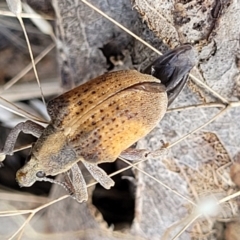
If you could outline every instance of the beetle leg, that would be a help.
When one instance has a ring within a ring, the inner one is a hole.
[[[145,149],[141,149],[129,148],[121,152],[121,153],[119,157],[121,157],[127,160],[132,161],[137,161],[150,158],[154,158],[165,155],[166,151],[166,148],[161,148],[154,151],[150,151]]]
[[[132,161],[136,161],[147,158],[148,154],[149,156],[149,151],[145,149],[137,149],[133,148],[129,148],[127,149],[122,152],[121,151],[120,157],[124,158],[124,159]]]
[[[6,155],[13,155],[14,147],[18,137],[19,133],[22,132],[27,134],[31,134],[36,137],[39,138],[42,133],[44,129],[44,127],[34,122],[28,120],[28,121],[20,123],[13,128],[7,137],[3,150],[0,152]]]
[[[109,189],[115,184],[113,180],[107,175],[105,171],[104,171],[94,163],[90,163],[84,160],[82,160],[82,161],[84,165],[91,174],[95,180],[101,184],[104,188]]]
[[[72,176],[72,180],[69,176],[69,178],[73,186],[74,190],[75,197],[77,201],[81,203],[81,202],[89,200],[88,199],[88,195],[86,183],[83,176],[81,171],[77,163],[75,163],[71,168]]]
[[[67,190],[71,196],[74,194],[75,190],[72,183],[71,170],[71,168],[69,171],[65,172],[64,177],[65,182],[64,183],[67,187],[68,190]]]

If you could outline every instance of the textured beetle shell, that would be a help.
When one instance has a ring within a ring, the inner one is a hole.
[[[159,80],[149,75],[142,74],[134,70],[128,70],[104,74],[50,101],[48,105],[48,111],[52,120],[52,124],[56,130],[64,131],[66,138],[79,157],[83,157],[87,161],[97,163],[114,161],[120,154],[124,150],[151,131],[162,118],[167,108],[167,96],[164,86],[160,84]]]

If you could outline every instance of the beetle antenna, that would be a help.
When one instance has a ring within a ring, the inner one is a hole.
[[[50,182],[50,183],[57,184],[61,186],[71,195],[73,194],[73,192],[71,188],[68,184],[64,182],[60,182],[50,178],[45,177],[40,179],[43,181]]]

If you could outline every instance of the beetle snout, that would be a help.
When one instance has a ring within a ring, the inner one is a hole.
[[[27,187],[31,186],[37,181],[36,174],[37,168],[35,163],[33,162],[35,161],[31,161],[32,159],[30,161],[25,164],[22,168],[17,171],[16,175],[16,179],[20,186],[23,187]]]
[[[17,170],[16,179],[17,181],[21,187],[27,187],[31,186],[34,182],[35,181],[28,181],[30,180],[28,174],[28,173],[21,169],[18,172]]]
[[[178,95],[181,91],[185,85],[187,80],[189,71],[193,68],[196,63],[196,59],[194,50],[192,46],[188,44],[186,44],[169,51],[160,57],[156,60],[144,70],[144,72],[153,76],[161,80],[161,83],[165,85],[168,96],[168,105],[170,105]]]

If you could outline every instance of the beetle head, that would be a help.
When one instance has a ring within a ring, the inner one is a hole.
[[[22,168],[17,171],[16,178],[18,182],[21,187],[27,187],[31,186],[37,181],[43,181],[54,182],[54,180],[50,178],[46,177],[47,176],[54,176],[67,171],[71,168],[70,164],[66,165],[63,167],[56,162],[54,161],[45,161],[44,165],[43,163],[43,159],[39,160],[33,155],[32,154],[30,159]]]
[[[72,191],[66,183],[57,181],[53,179],[46,177],[46,175],[57,175],[59,170],[57,168],[57,171],[55,172],[51,170],[50,172],[46,169],[45,168],[46,172],[43,170],[43,166],[39,166],[38,161],[33,155],[32,155],[30,159],[21,169],[17,171],[16,178],[18,182],[21,187],[27,187],[31,186],[37,181],[44,181],[53,183],[57,184],[61,186],[70,193],[71,195]]]
[[[37,181],[41,180],[41,178],[45,177],[46,174],[45,173],[39,166],[38,161],[34,156],[31,156],[30,160],[19,170],[17,171],[16,178],[20,186],[28,187],[31,186]]]

